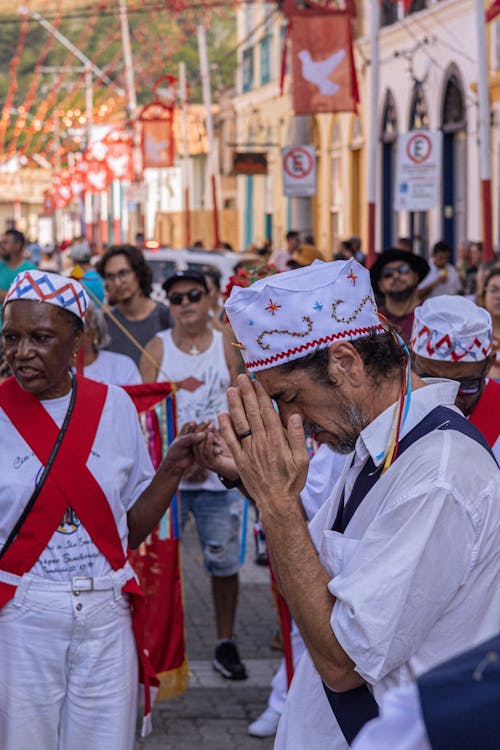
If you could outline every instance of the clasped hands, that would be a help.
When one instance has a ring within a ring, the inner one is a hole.
[[[229,388],[227,393],[229,413],[219,414],[219,433],[212,423],[206,422],[199,424],[191,422],[183,426],[178,437],[169,450],[173,449],[177,441],[192,439],[185,443],[185,463],[189,452],[192,463],[206,468],[232,481],[239,477],[248,495],[253,498],[259,507],[273,500],[288,500],[289,496],[297,497],[305,483],[309,462],[302,421],[299,415],[292,415],[284,428],[271,400],[258,380],[251,381],[247,375],[240,375],[237,382],[238,386]]]

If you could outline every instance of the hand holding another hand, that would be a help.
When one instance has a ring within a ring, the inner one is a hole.
[[[207,423],[196,424],[195,422],[191,422],[184,425],[181,429],[178,435],[171,444],[160,466],[161,469],[176,474],[180,475],[184,474],[192,468],[195,463],[194,448],[204,440]]]

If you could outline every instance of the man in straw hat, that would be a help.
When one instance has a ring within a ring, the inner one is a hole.
[[[307,648],[295,675],[278,729],[275,747],[279,750],[346,749],[364,723],[378,714],[378,701],[390,686],[402,684],[447,658],[492,636],[498,628],[499,592],[495,587],[498,571],[500,477],[497,464],[481,434],[453,407],[458,385],[449,381],[427,384],[409,371],[409,351],[379,321],[367,270],[354,261],[321,263],[261,280],[246,289],[234,288],[225,308],[253,381],[243,374],[228,392],[229,414],[219,415],[223,444],[214,433],[208,435],[202,450],[228,481],[237,482],[237,475],[259,508],[276,574]],[[337,452],[350,454],[338,483],[308,527],[298,500],[309,466],[304,434],[308,432]]]
[[[500,383],[488,379],[488,374],[495,361],[496,356],[492,349],[492,323],[490,313],[466,298],[452,295],[443,295],[428,300],[416,309],[411,341],[414,359],[414,369],[421,378],[448,378],[458,382],[458,391],[455,403],[477,428],[482,432],[496,457],[500,462]]]

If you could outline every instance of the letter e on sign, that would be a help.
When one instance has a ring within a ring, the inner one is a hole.
[[[428,160],[432,152],[432,142],[430,137],[423,133],[417,133],[408,140],[406,149],[407,155],[411,161],[417,164],[420,164]]]

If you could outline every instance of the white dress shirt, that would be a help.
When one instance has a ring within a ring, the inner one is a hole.
[[[500,598],[498,583],[500,558],[500,473],[492,457],[476,442],[455,430],[435,430],[407,449],[373,487],[355,513],[344,534],[331,531],[344,485],[346,498],[369,454],[378,466],[390,435],[393,412],[392,405],[363,430],[356,444],[353,465],[349,459],[337,485],[308,527],[323,566],[331,576],[329,588],[335,599],[330,624],[340,645],[355,663],[355,669],[371,687],[378,703],[389,688],[410,684],[415,676],[494,635],[498,629]],[[344,750],[348,747],[327,700],[319,674],[306,651],[295,674],[276,737],[275,750]],[[402,438],[438,405],[453,406],[458,385],[449,381],[434,382],[413,392]]]

